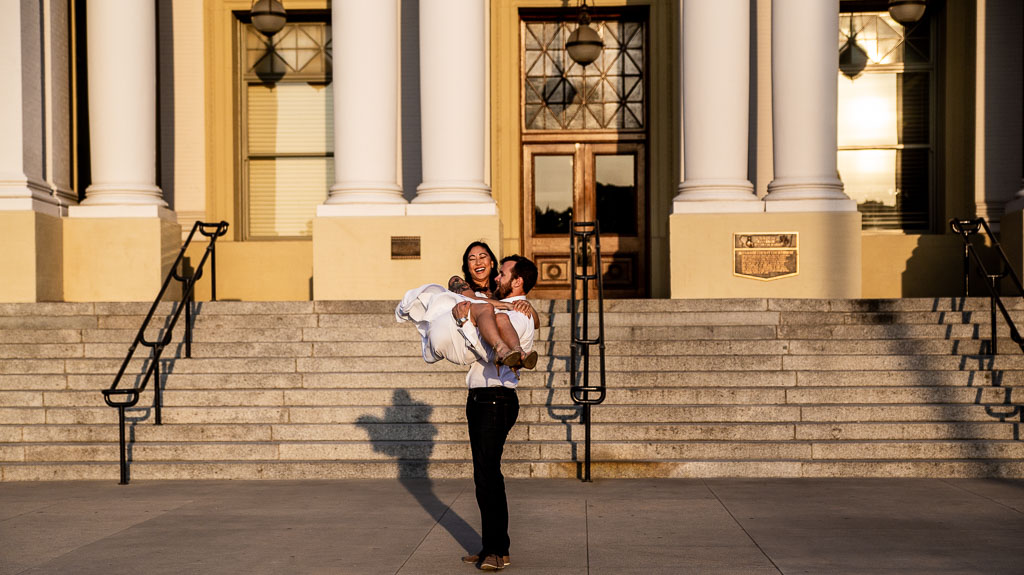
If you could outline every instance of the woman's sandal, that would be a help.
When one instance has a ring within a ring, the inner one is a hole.
[[[521,352],[521,364],[523,368],[531,370],[535,368],[537,364],[538,360],[538,355],[536,351],[531,351],[527,353],[522,352],[521,347],[517,350]]]
[[[522,356],[521,352],[518,350],[509,350],[505,355],[497,357],[496,362],[497,365],[503,365],[515,369],[523,367]]]

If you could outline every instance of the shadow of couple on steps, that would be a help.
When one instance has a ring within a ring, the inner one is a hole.
[[[458,513],[435,494],[433,483],[429,473],[430,457],[433,451],[438,430],[429,420],[434,408],[425,403],[414,400],[406,389],[398,389],[393,392],[391,405],[385,409],[383,418],[370,415],[361,415],[355,423],[367,432],[375,451],[396,459],[399,481],[425,511],[459,543],[467,553],[476,553],[481,536]]]

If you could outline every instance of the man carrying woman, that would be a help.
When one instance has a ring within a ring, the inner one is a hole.
[[[529,259],[516,255],[504,258],[496,270],[493,253],[485,243],[476,242],[466,249],[463,260],[464,278],[453,277],[449,284],[456,293],[432,284],[409,291],[396,310],[398,321],[414,321],[421,335],[424,360],[431,364],[443,358],[461,365],[471,365],[466,379],[469,390],[466,413],[472,455],[476,496],[481,515],[482,543],[479,553],[461,558],[464,562],[473,563],[482,570],[497,570],[509,565],[508,507],[503,477],[500,466],[504,443],[518,416],[519,404],[516,389],[519,381],[518,366],[531,368],[537,363],[533,344],[538,315],[524,298],[537,281],[537,268]],[[481,301],[482,297],[495,298]]]

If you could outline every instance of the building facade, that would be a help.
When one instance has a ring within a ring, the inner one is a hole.
[[[903,25],[893,19],[884,0],[604,0],[588,3],[593,27],[605,43],[599,59],[584,67],[568,57],[564,43],[577,25],[578,3],[559,0],[284,0],[288,24],[270,37],[253,27],[249,0],[10,0],[0,39],[6,49],[0,145],[0,241],[4,260],[0,302],[151,300],[194,221],[227,221],[230,232],[217,243],[218,297],[239,300],[388,299],[413,286],[458,274],[464,245],[481,238],[502,254],[523,253],[539,263],[538,297],[566,297],[570,286],[569,229],[572,221],[600,222],[603,276],[608,296],[665,298],[752,297],[866,298],[962,295],[961,242],[948,229],[949,218],[984,216],[1000,230],[1002,243],[1021,272],[1024,198],[1024,8],[1018,0],[927,0],[922,19]],[[186,255],[197,262],[206,244],[196,240]],[[197,296],[209,298],[209,283],[199,282]]]

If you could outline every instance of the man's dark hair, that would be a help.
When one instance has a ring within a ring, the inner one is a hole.
[[[523,290],[524,294],[529,292],[535,286],[538,275],[538,270],[535,264],[529,259],[518,254],[514,254],[506,257],[501,260],[501,265],[509,261],[516,262],[512,269],[512,279],[521,278],[523,281]]]

